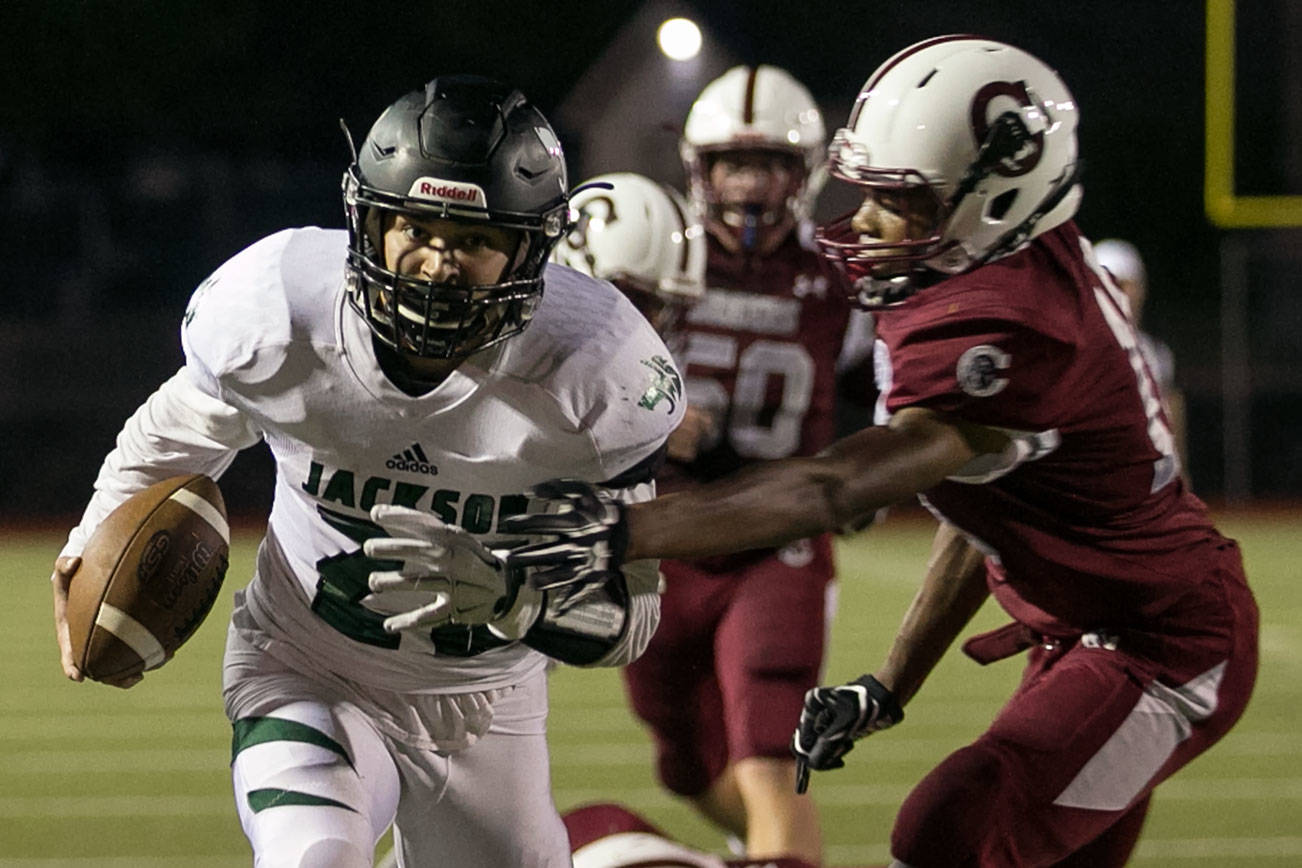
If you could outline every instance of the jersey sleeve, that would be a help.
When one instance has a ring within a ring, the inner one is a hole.
[[[206,393],[194,380],[189,370],[184,368],[166,382],[128,419],[118,436],[114,449],[106,456],[94,485],[94,493],[78,525],[72,530],[61,556],[80,555],[93,531],[108,514],[131,495],[171,476],[200,472],[216,479],[229,467],[238,450],[258,442],[259,435],[239,411]]]
[[[1074,348],[1022,320],[998,313],[945,319],[892,336],[885,370],[884,406],[889,414],[910,406],[929,408],[972,423],[1019,430],[1039,430],[1052,427],[1053,402],[1044,402],[1044,395],[1054,393],[1068,369]]]
[[[227,387],[227,381],[259,376],[257,347],[260,332],[274,327],[277,317],[264,295],[259,308],[258,281],[277,268],[282,241],[274,235],[235,256],[198,287],[185,311],[181,333],[186,366],[161,385],[126,421],[97,475],[93,494],[78,525],[71,532],[61,555],[79,555],[96,527],[115,508],[134,493],[172,476],[198,472],[217,479],[229,467],[238,451],[259,441],[262,434]]]
[[[197,288],[186,308],[181,333],[187,368],[195,384],[209,395],[237,406],[240,389],[263,382],[275,375],[283,361],[283,348],[291,342],[291,327],[282,287],[281,264],[293,237],[293,229],[264,238],[226,262]]]
[[[662,448],[669,435],[682,420],[685,409],[683,378],[667,348],[651,328],[628,304],[627,309],[630,314],[624,338],[606,361],[593,400],[589,430],[602,470],[602,481],[617,480],[620,488],[653,478],[662,456]]]

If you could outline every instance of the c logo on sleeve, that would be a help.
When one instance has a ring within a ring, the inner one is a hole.
[[[999,371],[1007,369],[1011,358],[1009,354],[992,345],[979,345],[968,349],[959,357],[956,368],[957,381],[963,392],[974,397],[990,397],[1002,391],[1008,383],[1008,379],[999,375]]]

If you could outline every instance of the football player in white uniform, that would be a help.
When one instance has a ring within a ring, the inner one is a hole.
[[[649,499],[664,441],[682,416],[682,384],[665,346],[630,303],[609,285],[546,261],[568,225],[567,177],[562,150],[547,120],[519,92],[483,78],[441,77],[396,102],[378,118],[343,178],[348,231],[300,228],[265,237],[224,264],[193,294],[181,332],[187,363],[128,420],[98,476],[95,493],[59,558],[52,578],[62,667],[76,681],[64,615],[67,587],[87,538],[114,506],[151,483],[185,471],[220,476],[239,450],[264,439],[276,457],[276,496],[251,583],[236,595],[224,666],[224,702],[234,728],[233,779],[238,812],[259,866],[370,866],[375,843],[392,822],[400,865],[568,866],[566,833],[551,799],[545,732],[547,659],[582,665],[621,665],[641,654],[660,617],[654,561],[631,565],[581,594],[536,589],[502,564],[499,522],[529,509],[524,490],[552,476],[578,476],[627,501]]]

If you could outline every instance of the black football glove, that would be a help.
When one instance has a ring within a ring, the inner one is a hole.
[[[547,502],[548,512],[511,516],[501,522],[500,529],[503,533],[545,538],[540,541],[513,548],[505,560],[510,568],[528,568],[528,584],[538,590],[562,589],[567,594],[577,594],[591,586],[602,586],[620,574],[628,541],[628,532],[623,507],[608,489],[578,479],[558,479],[539,484],[529,492],[530,496]]]
[[[843,756],[853,748],[855,741],[865,735],[891,727],[903,719],[903,712],[894,694],[871,675],[864,675],[850,683],[831,687],[815,687],[806,692],[800,719],[792,740],[791,749],[797,760],[796,792],[803,793],[807,788],[810,768],[819,771],[844,767]]]

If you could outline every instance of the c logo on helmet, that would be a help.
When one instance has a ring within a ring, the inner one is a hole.
[[[598,265],[588,245],[588,229],[593,220],[601,220],[605,225],[618,221],[614,200],[608,196],[597,196],[584,203],[577,216],[576,220],[566,238],[566,242],[576,250],[581,251],[589,269],[595,272]]]
[[[1028,92],[1024,82],[999,81],[986,83],[976,94],[971,105],[971,125],[978,145],[985,141],[991,127],[990,104],[1000,97],[1007,97],[1023,108],[1030,108],[1035,105]],[[993,172],[1004,177],[1017,177],[1031,172],[1039,163],[1044,151],[1044,130],[1040,129],[1033,133],[1016,154],[1004,157],[995,164]],[[999,111],[996,116],[1004,113]]]

